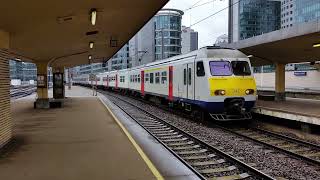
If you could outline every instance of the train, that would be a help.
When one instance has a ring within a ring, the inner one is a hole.
[[[146,99],[157,99],[159,102],[168,104],[171,107],[181,109],[196,118],[201,119],[209,116],[214,120],[220,121],[241,120],[247,120],[252,118],[251,111],[255,104],[257,90],[251,64],[249,58],[243,53],[235,49],[224,48],[213,46],[199,49],[183,55],[180,55],[139,66],[126,69],[118,70],[97,74],[93,80],[89,75],[84,75],[73,78],[73,83],[77,85],[90,86],[94,85],[102,89],[107,89],[133,95],[142,97]]]

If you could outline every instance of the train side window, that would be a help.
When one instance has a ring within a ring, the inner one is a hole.
[[[164,84],[167,82],[167,72],[165,71],[164,70],[161,74],[161,83]]]
[[[197,76],[200,77],[205,76],[205,73],[203,61],[198,61],[197,64]]]
[[[184,85],[187,85],[187,73],[185,68],[183,74],[184,81]]]
[[[192,81],[192,75],[191,68],[188,68],[188,84],[191,85]]]
[[[137,78],[139,84],[140,82],[140,75],[141,74],[137,75]]]
[[[160,83],[160,72],[156,72],[158,73],[155,73],[155,83],[158,84]]]
[[[152,73],[150,73],[150,83],[153,84],[154,78],[154,74]]]
[[[147,72],[145,75],[145,82],[148,82],[149,80],[149,74]]]

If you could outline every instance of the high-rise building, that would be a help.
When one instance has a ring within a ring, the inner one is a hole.
[[[296,5],[295,11],[295,15],[296,23],[302,23],[312,21],[318,19],[320,19],[320,0],[295,0],[295,7]]]
[[[295,21],[295,7],[296,9],[295,2],[297,0],[282,0],[281,3],[281,29],[288,28],[288,27],[292,27]]]
[[[155,38],[154,25],[154,20],[153,18],[132,38],[129,42],[129,57],[132,62],[132,67],[152,62],[155,60],[155,43],[154,36]]]
[[[182,54],[181,53],[181,23],[182,15],[185,14],[181,11],[176,9],[162,9],[156,14],[154,18],[155,38],[155,60],[159,60]]]
[[[30,63],[19,61],[11,60],[9,61],[10,69],[10,78],[13,79],[19,79],[22,81],[36,80],[37,76],[37,69],[35,64],[34,63]]]
[[[238,0],[229,0],[229,5],[230,3],[231,8],[229,8],[229,42],[234,42],[256,36],[273,31],[280,29],[281,13],[281,0],[243,0],[239,2]]]
[[[182,25],[181,44],[182,48],[181,49],[181,53],[184,54],[198,49],[198,32],[195,31],[189,27],[183,26]]]

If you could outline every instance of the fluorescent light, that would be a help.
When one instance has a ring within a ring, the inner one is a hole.
[[[95,9],[91,9],[90,14],[90,16],[91,24],[94,25],[96,24],[97,14],[97,10]]]
[[[21,61],[21,59],[19,58],[14,59],[17,61]]]
[[[246,57],[250,58],[254,56],[253,55],[249,55]]]
[[[92,58],[91,54],[90,56],[89,54],[88,59],[91,60]]]
[[[94,42],[90,42],[89,44],[89,48],[92,49],[93,49],[94,45]]]
[[[316,43],[318,44],[314,44],[313,47],[314,48],[320,47],[320,43]]]

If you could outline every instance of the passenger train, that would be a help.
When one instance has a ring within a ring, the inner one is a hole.
[[[178,56],[132,68],[102,73],[97,75],[93,84],[96,84],[98,88],[109,89],[137,95],[146,98],[156,98],[172,106],[181,108],[196,117],[202,118],[209,114],[212,119],[222,121],[251,119],[251,110],[254,106],[256,99],[256,86],[249,58],[244,54],[238,50],[215,47],[205,47],[187,54]],[[74,83],[80,85],[91,86],[92,82],[89,79],[89,74],[72,79]]]

